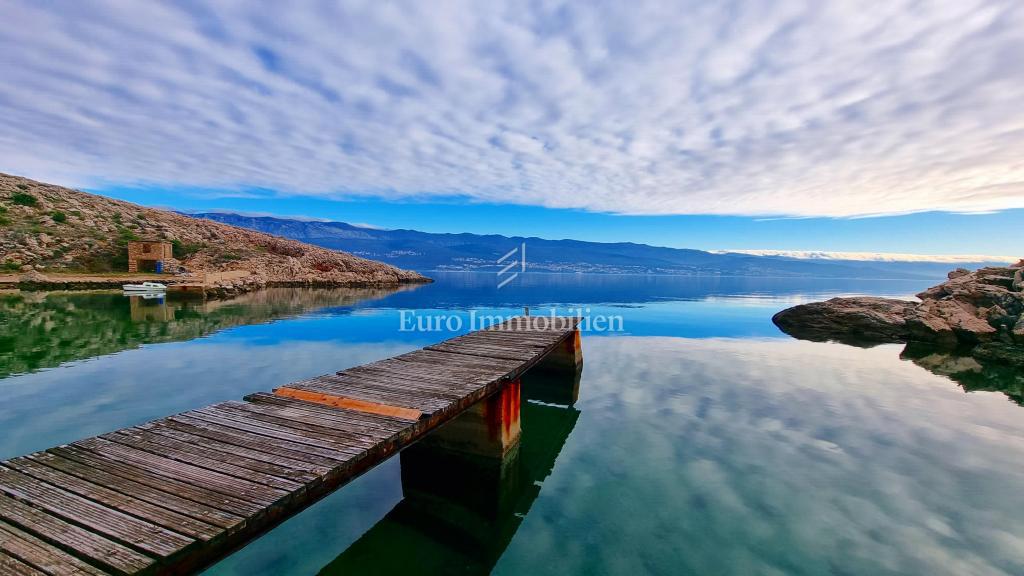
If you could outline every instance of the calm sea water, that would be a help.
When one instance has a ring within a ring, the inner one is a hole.
[[[399,331],[401,310],[466,318],[471,312],[512,314],[529,305],[534,314],[577,307],[622,317],[624,332],[584,335],[584,368],[576,403],[555,402],[526,390],[521,451],[503,475],[410,457],[393,458],[209,569],[213,575],[348,574],[849,574],[1018,575],[1024,573],[1024,420],[1020,374],[938,354],[889,345],[866,349],[789,339],[771,324],[770,316],[784,307],[841,294],[911,295],[931,282],[854,281],[526,275],[497,291],[493,275],[435,274],[436,284],[394,292],[375,290],[273,290],[219,303],[129,299],[118,294],[45,293],[0,295],[0,458],[6,458],[411,350],[454,335]]]

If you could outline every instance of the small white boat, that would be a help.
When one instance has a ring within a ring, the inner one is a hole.
[[[153,282],[144,282],[140,284],[126,284],[122,286],[123,290],[127,292],[163,292],[167,290],[167,286],[161,283]]]

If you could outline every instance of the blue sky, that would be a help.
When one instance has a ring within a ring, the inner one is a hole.
[[[189,208],[211,207],[343,219],[390,227],[518,233],[714,248],[1019,253],[1024,186],[1024,3],[1015,0],[894,0],[869,7],[856,0],[608,1],[305,2],[292,6],[229,2],[11,1],[1,6],[0,49],[1,171],[161,205]],[[1001,214],[891,216],[924,212]]]

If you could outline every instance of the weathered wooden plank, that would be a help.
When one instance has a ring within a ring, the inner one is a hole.
[[[419,411],[429,413],[445,407],[463,395],[452,393],[449,386],[441,390],[431,390],[424,387],[422,383],[403,379],[396,375],[372,375],[361,374],[355,375],[347,373],[343,375],[334,376],[331,384],[326,385],[323,389],[336,389],[341,393],[350,392],[353,397],[364,396],[384,405],[392,405],[407,406]]]
[[[201,446],[179,442],[173,439],[159,436],[139,429],[129,428],[100,436],[101,438],[166,458],[223,474],[291,492],[304,490],[304,483],[250,467],[243,467],[240,462],[248,460],[241,457],[207,450]]]
[[[278,429],[271,428],[199,411],[193,411],[183,415],[171,417],[170,420],[192,423],[206,422],[250,433],[260,442],[268,442],[264,438],[287,441],[293,445],[303,446],[305,450],[312,454],[333,459],[339,462],[345,462],[360,454],[363,450],[348,448],[343,448],[331,443],[316,439],[312,439]]]
[[[127,545],[156,558],[162,558],[175,555],[196,543],[195,539],[107,507],[12,469],[0,465],[0,490],[8,496],[45,511],[50,514]]]
[[[294,414],[303,414],[321,419],[325,426],[342,431],[357,431],[366,426],[362,419],[369,418],[377,418],[377,415],[324,405],[292,397],[288,397],[275,394],[258,393],[246,397],[253,405],[272,405],[289,411]],[[411,420],[392,420],[400,422],[402,426],[393,426],[391,422],[386,424],[387,428],[376,428],[389,438],[408,432]]]
[[[553,318],[549,316],[519,316],[513,318],[507,319],[503,322],[486,327],[485,330],[492,331],[541,331],[564,332],[573,330],[578,326],[582,319],[579,317],[559,316]]]
[[[408,366],[407,370],[412,369],[425,369],[427,373],[439,378],[462,378],[483,380],[487,381],[513,377],[523,365],[522,361],[491,358],[484,358],[454,353],[423,350],[420,355],[405,358],[399,357],[394,358],[395,364]],[[471,374],[461,372],[459,366],[465,366],[475,372]]]
[[[331,468],[316,465],[308,462],[272,454],[243,446],[228,444],[161,425],[156,422],[142,425],[138,427],[158,436],[162,436],[180,443],[182,447],[186,444],[195,446],[208,456],[214,458],[225,458],[233,464],[305,483],[316,480]]]
[[[404,363],[413,362],[421,364],[427,363],[434,365],[433,373],[443,374],[447,377],[464,377],[469,378],[492,377],[506,373],[518,366],[520,362],[513,360],[485,359],[469,356],[446,356],[443,362],[430,362],[438,358],[437,353],[424,349],[379,361],[369,365],[348,369],[369,368],[400,369],[404,367]]]
[[[23,562],[0,551],[0,574],[14,576],[46,576],[46,574]]]
[[[420,410],[396,406],[387,405],[353,398],[346,396],[315,391],[286,387],[282,387],[275,390],[275,394],[285,397],[298,399],[333,407],[361,411],[367,413],[406,417],[411,422],[419,419],[423,414]]]
[[[219,535],[223,531],[218,527],[120,492],[49,467],[28,458],[23,457],[5,461],[4,465],[34,478],[110,508],[141,519],[153,524],[185,535],[197,540],[209,540]]]
[[[499,340],[511,342],[553,342],[565,336],[568,331],[556,330],[480,330],[466,335],[474,338]]]
[[[390,437],[408,428],[411,423],[407,420],[394,419],[386,422],[370,422],[362,418],[363,412],[319,406],[319,411],[307,409],[315,404],[294,400],[271,394],[258,393],[246,397],[248,410],[270,414],[296,421],[317,425],[326,428],[334,433],[356,433],[370,436],[376,441]],[[278,399],[278,402],[263,402],[262,398]]]
[[[226,403],[220,407],[223,411],[234,413],[240,416],[280,426],[298,432],[306,432],[312,437],[328,439],[333,439],[342,444],[370,448],[394,433],[375,430],[367,430],[357,433],[340,430],[301,416],[286,414],[279,408],[247,403],[237,405]]]
[[[265,507],[255,502],[203,486],[198,486],[169,474],[159,473],[134,463],[106,456],[72,445],[50,448],[47,452],[94,467],[101,469],[159,490],[185,497],[195,502],[207,505],[244,518],[259,514]]]
[[[556,331],[547,331],[519,330],[513,331],[490,330],[473,332],[443,341],[443,343],[488,342],[500,342],[507,345],[517,347],[526,347],[539,344],[547,345],[563,337],[566,332]]]
[[[429,364],[403,361],[396,361],[392,365],[345,371],[334,376],[335,379],[360,380],[367,379],[382,382],[386,384],[404,384],[408,381],[430,383],[444,385],[449,389],[453,389],[474,383],[478,384],[485,384],[500,379],[509,372],[505,370],[445,370]]]
[[[152,572],[155,567],[154,559],[121,544],[67,522],[5,495],[0,495],[0,519],[74,555],[115,574],[147,574]]]
[[[497,377],[513,372],[522,366],[522,362],[517,360],[486,358],[447,352],[440,352],[424,349],[415,352],[395,357],[390,360],[401,362],[432,365],[434,373],[449,375],[456,374],[461,370],[471,370],[488,375],[493,374]]]
[[[443,376],[432,374],[429,366],[403,362],[400,368],[370,373],[360,373],[357,378],[385,382],[390,386],[415,390],[422,394],[429,394],[452,401],[460,399],[468,392],[489,384],[500,378],[491,376],[474,378]]]
[[[254,435],[240,430],[201,420],[182,421],[170,418],[158,422],[162,428],[181,430],[205,438],[210,442],[221,441],[227,446],[238,446],[305,462],[316,467],[314,470],[329,470],[344,462],[348,457],[333,450],[327,451],[336,457],[324,456],[313,452],[310,446],[268,436]]]
[[[486,353],[488,358],[522,361],[530,358],[538,353],[533,350],[525,350],[501,346],[496,344],[492,345],[481,343],[449,342],[438,343],[424,348],[427,350],[448,352],[479,356]]]
[[[503,374],[496,376],[490,375],[473,377],[460,375],[446,375],[433,373],[429,365],[417,364],[402,362],[402,367],[391,369],[387,371],[380,370],[352,375],[336,376],[336,378],[364,379],[380,382],[390,386],[403,387],[409,387],[427,393],[432,393],[436,390],[461,396],[465,394],[465,390],[484,386],[499,379]]]
[[[437,410],[447,403],[444,399],[420,393],[402,387],[393,381],[371,379],[358,375],[351,375],[346,372],[335,375],[328,375],[290,385],[289,388],[323,391],[388,406],[402,407],[429,413]]]
[[[106,576],[107,573],[60,549],[10,524],[0,521],[0,551],[36,569],[41,573],[53,576]],[[7,573],[4,567],[0,566],[0,573]]]
[[[231,411],[203,409],[188,413],[198,418],[202,418],[227,425],[234,425],[241,429],[245,429],[257,434],[276,437],[307,445],[316,448],[331,450],[335,454],[339,453],[343,454],[346,461],[353,457],[363,453],[367,449],[363,446],[345,442],[333,437],[320,437],[302,430],[298,430],[268,422],[247,418]]]
[[[493,347],[521,353],[538,353],[557,342],[552,338],[523,337],[513,338],[502,332],[493,332],[488,335],[484,333],[477,333],[438,344],[448,346],[468,346]]]
[[[483,349],[491,349],[502,350],[524,356],[540,353],[545,349],[554,344],[555,340],[549,341],[533,342],[518,340],[513,342],[506,338],[499,332],[496,337],[486,337],[475,335],[466,336],[436,344],[431,347],[446,347],[454,349],[475,347]]]
[[[456,394],[461,397],[458,391],[467,387],[484,385],[498,379],[503,373],[498,375],[492,374],[469,375],[465,374],[437,374],[429,365],[406,362],[395,362],[393,366],[386,366],[370,368],[357,371],[348,371],[337,378],[367,379],[384,383],[389,385],[405,387],[411,386],[418,387],[427,392],[432,392],[436,389]]]
[[[481,357],[485,358],[508,359],[523,361],[529,360],[535,355],[531,353],[520,353],[504,350],[500,348],[485,348],[473,346],[442,344],[433,346],[426,348],[429,350]]]
[[[398,393],[405,393],[409,391],[418,392],[432,397],[439,392],[446,394],[441,396],[450,395],[455,398],[462,397],[454,391],[459,384],[463,382],[462,378],[443,378],[439,379],[425,375],[421,377],[398,369],[374,368],[370,369],[352,370],[335,376],[341,382],[369,382]]]
[[[357,398],[387,406],[403,407],[429,413],[447,404],[450,400],[424,393],[408,387],[404,387],[402,382],[393,379],[379,379],[345,374],[331,377],[330,381],[322,381],[315,386],[301,387],[295,389],[331,390],[341,395],[347,394],[353,398]]]
[[[208,488],[215,491],[250,501],[261,507],[268,507],[275,504],[288,495],[287,491],[266,486],[259,483],[224,474],[157,455],[98,438],[92,438],[74,442],[73,445],[113,459],[117,459],[143,467],[155,474],[161,475]]]
[[[306,427],[294,425],[292,421],[276,416],[264,414],[252,409],[247,404],[243,407],[225,404],[203,410],[204,412],[215,413],[224,417],[228,417],[247,422],[269,429],[277,430],[301,436],[310,441],[321,442],[329,446],[361,451],[373,446],[380,436],[365,432],[354,433],[338,430],[311,430]]]
[[[444,406],[445,402],[408,395],[401,395],[384,390],[374,389],[371,384],[360,382],[348,382],[335,376],[333,381],[320,380],[315,383],[305,382],[284,387],[293,390],[305,390],[335,397],[346,400],[334,405],[334,406],[366,413],[388,415],[414,421],[424,414],[431,414]]]
[[[343,431],[377,430],[386,435],[395,434],[405,429],[410,425],[408,420],[380,416],[356,411],[325,407],[321,405],[293,399],[285,398],[272,394],[260,392],[246,396],[246,401],[252,404],[268,404],[280,408],[282,414],[292,413],[312,415],[329,427]]]
[[[452,399],[415,387],[397,377],[371,377],[345,373],[318,381],[315,385],[297,387],[306,389],[332,391],[336,393],[383,404],[407,407],[426,413],[431,413],[446,406]]]
[[[41,452],[27,456],[26,458],[70,475],[99,484],[124,494],[130,494],[137,498],[218,527],[223,532],[230,532],[244,524],[244,516],[233,514],[216,507],[200,503],[183,496],[197,497],[184,488],[192,488],[186,485],[181,486],[171,485],[165,488],[176,492],[164,491],[108,471],[106,467],[98,468],[48,452]],[[121,467],[122,472],[127,467]]]
[[[422,349],[414,352],[401,355],[381,361],[379,365],[390,367],[400,367],[405,363],[430,364],[435,367],[435,372],[449,376],[463,375],[468,377],[485,376],[492,376],[496,373],[500,374],[507,373],[520,366],[521,362],[517,360],[501,359],[487,359],[465,355],[459,356],[441,353],[426,349]]]

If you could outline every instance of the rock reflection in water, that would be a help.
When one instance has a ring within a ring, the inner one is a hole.
[[[901,358],[907,360],[933,373],[947,377],[962,387],[965,392],[985,391],[1002,393],[1019,405],[1024,406],[1024,369],[998,362],[987,361],[974,355],[952,351],[937,349],[933,346],[911,343],[901,352]]]
[[[971,348],[946,346],[920,342],[908,342],[900,355],[901,359],[908,360],[933,373],[949,378],[962,387],[965,392],[984,391],[1003,393],[1015,403],[1024,406],[1024,363],[1012,357],[1014,347],[1007,347],[1011,353],[985,354],[992,350],[1000,351],[1001,343],[989,343]],[[849,335],[819,330],[815,325],[786,325],[784,331],[795,339],[817,342],[833,342],[859,348],[868,349],[887,343],[879,340],[866,340]]]
[[[580,374],[577,370],[576,375],[532,373],[523,376],[520,421],[522,433],[518,449],[512,450],[502,459],[487,459],[460,454],[423,441],[400,453],[403,499],[388,514],[321,571],[322,575],[440,573],[489,574],[509,544],[541,490],[542,482],[552,471],[558,455],[577,422],[580,412],[572,405],[578,394]]]

